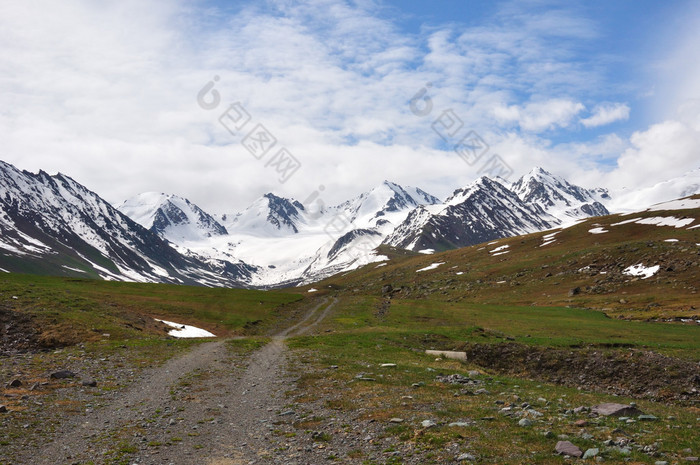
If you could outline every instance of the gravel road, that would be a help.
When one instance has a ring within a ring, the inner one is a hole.
[[[336,303],[336,299],[325,299],[308,311],[297,324],[272,337],[271,342],[245,358],[230,352],[225,341],[208,342],[197,346],[189,352],[145,373],[140,379],[114,397],[106,406],[77,416],[68,422],[45,447],[27,452],[17,463],[48,464],[118,464],[228,465],[257,463],[263,457],[271,455],[273,422],[284,413],[284,392],[290,389],[293,383],[292,377],[287,371],[285,338],[308,333],[327,316]]]

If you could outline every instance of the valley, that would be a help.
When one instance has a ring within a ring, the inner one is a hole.
[[[347,463],[351,464],[532,463],[568,463],[567,453],[606,463],[692,463],[700,447],[697,438],[700,379],[697,297],[700,230],[693,227],[700,214],[696,197],[628,215],[614,215],[585,219],[569,227],[525,235],[428,255],[381,246],[377,252],[388,258],[305,286],[268,291],[225,289],[4,274],[0,291],[4,321],[2,370],[1,463],[151,464]],[[214,342],[206,339],[173,339],[155,318],[201,327],[219,336]],[[594,413],[603,402],[637,406],[618,415]],[[466,362],[425,354],[426,350],[462,352]],[[76,378],[50,379],[49,373],[71,370]],[[636,265],[653,271],[636,276]],[[17,322],[22,331],[12,331],[8,321]]]

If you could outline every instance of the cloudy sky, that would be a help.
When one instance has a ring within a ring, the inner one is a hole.
[[[608,0],[550,1],[387,0],[155,1],[11,0],[0,3],[0,159],[30,171],[64,172],[115,204],[143,191],[177,193],[213,212],[238,211],[267,191],[303,201],[320,188],[327,204],[343,200],[388,179],[407,185],[416,185],[442,198],[491,169],[513,180],[538,165],[588,187],[605,186],[615,191],[645,187],[700,167],[700,3],[693,1]]]

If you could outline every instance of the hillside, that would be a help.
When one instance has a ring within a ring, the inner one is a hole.
[[[326,286],[364,294],[381,295],[383,286],[391,286],[392,291],[383,293],[394,301],[404,299],[427,299],[445,302],[463,302],[544,306],[567,306],[602,310],[612,316],[639,319],[668,319],[679,318],[700,319],[699,299],[700,273],[700,195],[681,201],[669,202],[638,213],[605,216],[584,220],[570,227],[499,240],[431,255],[404,255],[386,248],[379,251],[393,259],[379,264],[371,264],[355,272],[336,276],[314,286],[320,289]],[[635,270],[651,269],[653,276],[634,275]]]
[[[121,464],[143,462],[234,464],[252,462],[320,464],[333,460],[354,464],[531,463],[558,465],[570,461],[557,452],[567,440],[571,452],[596,456],[610,463],[690,462],[699,448],[696,411],[700,396],[700,327],[697,314],[700,195],[629,215],[608,215],[566,227],[430,255],[381,246],[388,259],[300,288],[260,291],[0,274],[0,376],[4,384],[0,420],[0,463],[88,463]],[[177,339],[155,318],[203,328],[218,336],[214,341]],[[623,413],[609,416],[597,412],[600,404],[616,403]],[[425,351],[455,351],[460,361]]]

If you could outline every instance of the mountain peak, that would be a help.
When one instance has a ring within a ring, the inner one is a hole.
[[[610,199],[605,189],[587,189],[571,184],[565,179],[549,172],[540,167],[536,167],[513,184],[512,189],[523,202],[540,206],[543,210],[564,221],[575,219],[609,214],[608,210],[600,201]]]
[[[298,201],[278,196],[272,193],[265,193],[242,212],[235,215],[225,215],[221,218],[225,221],[231,218],[227,225],[228,231],[261,236],[278,236],[289,231],[295,234],[299,232],[299,226],[303,222],[302,213],[306,208]]]
[[[147,228],[173,242],[184,240],[201,240],[209,237],[227,234],[227,230],[210,215],[185,198],[170,194],[151,192],[144,192],[133,197],[124,202],[118,209],[138,223]]]

